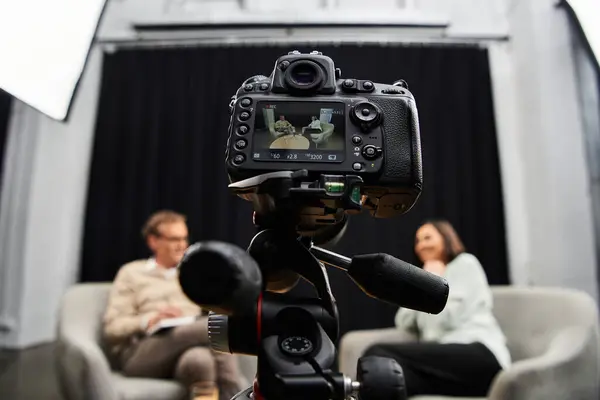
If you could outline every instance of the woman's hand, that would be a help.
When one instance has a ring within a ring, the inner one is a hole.
[[[442,261],[436,260],[429,260],[431,261],[426,261],[423,267],[424,270],[431,273],[436,275],[441,276],[445,273],[446,266]]]

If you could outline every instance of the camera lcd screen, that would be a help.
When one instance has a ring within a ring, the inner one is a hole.
[[[258,102],[254,129],[252,158],[256,161],[322,162],[332,163],[345,161],[345,104],[340,102]]]

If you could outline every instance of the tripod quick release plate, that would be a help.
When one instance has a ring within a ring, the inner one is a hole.
[[[363,181],[361,177],[354,175],[332,175],[326,174],[310,175],[306,169],[297,171],[278,171],[255,176],[229,185],[230,190],[240,197],[251,202],[258,217],[263,219],[259,225],[263,228],[280,228],[285,225],[304,236],[313,236],[323,229],[345,222],[346,214],[361,213],[363,204],[362,198]]]

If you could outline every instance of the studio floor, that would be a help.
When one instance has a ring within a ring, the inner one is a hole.
[[[0,400],[63,400],[60,394],[57,379],[54,368],[54,362],[53,355],[54,347],[51,343],[42,345],[18,351],[0,349]]]

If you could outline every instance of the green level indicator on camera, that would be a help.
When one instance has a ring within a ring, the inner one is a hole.
[[[354,186],[352,190],[351,197],[352,201],[353,201],[360,204],[361,198],[360,188],[358,186]]]
[[[334,193],[343,193],[345,189],[345,184],[342,182],[325,182],[325,188],[327,192]]]

